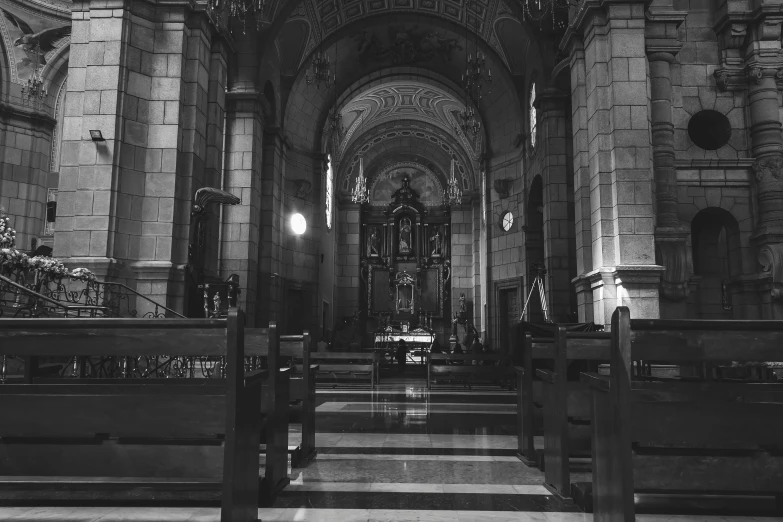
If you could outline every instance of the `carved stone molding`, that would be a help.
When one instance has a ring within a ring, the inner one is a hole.
[[[770,244],[764,245],[759,249],[758,260],[762,267],[762,273],[771,275],[773,288],[771,290],[771,295],[774,300],[783,300],[783,244]]]
[[[756,177],[757,181],[762,182],[767,176],[771,176],[774,180],[778,180],[781,178],[781,174],[783,170],[783,157],[777,156],[769,156],[771,157],[760,158],[755,161],[752,167]]]
[[[749,65],[746,70],[747,77],[749,82],[757,85],[760,84],[762,78],[764,74],[764,70],[761,67],[753,65]]]
[[[494,189],[500,198],[503,199],[508,197],[510,193],[511,187],[513,183],[513,179],[509,178],[499,179],[494,180],[493,185]]]

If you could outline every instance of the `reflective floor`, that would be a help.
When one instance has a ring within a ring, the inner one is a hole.
[[[398,378],[396,383],[388,381],[376,390],[318,390],[317,423],[318,458],[306,468],[292,470],[290,486],[285,489],[272,508],[259,510],[259,519],[273,521],[537,521],[592,521],[592,515],[579,512],[575,505],[559,501],[542,486],[544,474],[523,464],[516,458],[515,393],[501,390],[455,388],[428,392],[420,380]],[[0,508],[0,520],[102,521],[218,521],[220,512],[214,508]],[[720,510],[704,515],[667,515],[665,507],[662,514],[644,514],[636,516],[639,521],[731,521],[774,520],[760,516],[725,516]],[[574,480],[590,480],[589,473],[575,473]]]

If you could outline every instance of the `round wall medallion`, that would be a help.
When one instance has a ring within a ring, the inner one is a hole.
[[[731,124],[726,116],[718,111],[710,110],[702,110],[692,116],[688,124],[688,134],[694,144],[703,149],[708,150],[717,150],[726,144],[729,140],[731,136]]]
[[[503,230],[507,232],[512,228],[514,220],[514,215],[509,211],[505,211],[501,216],[500,225]]]

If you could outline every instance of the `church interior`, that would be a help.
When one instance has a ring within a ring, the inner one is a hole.
[[[783,518],[783,3],[770,0],[0,0],[0,521],[321,521],[738,522]]]

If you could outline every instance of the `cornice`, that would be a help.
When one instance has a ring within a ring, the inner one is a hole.
[[[0,114],[5,121],[11,118],[16,118],[37,123],[41,123],[52,128],[58,123],[55,118],[48,114],[39,112],[29,108],[19,106],[5,102],[0,102]]]

